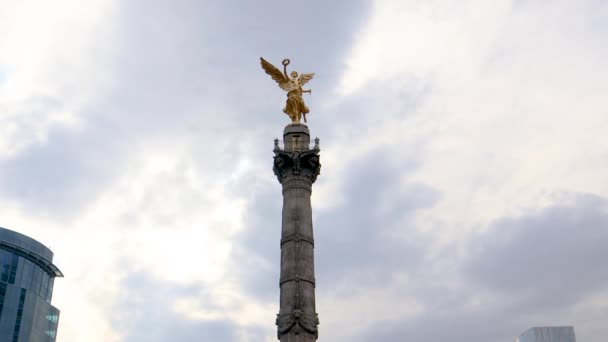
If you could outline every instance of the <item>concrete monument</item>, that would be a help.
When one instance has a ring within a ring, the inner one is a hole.
[[[261,57],[261,66],[288,94],[287,104],[283,110],[293,122],[285,127],[283,135],[283,147],[276,138],[274,144],[274,162],[273,171],[282,186],[283,200],[281,237],[280,246],[281,250],[280,287],[280,308],[276,320],[278,339],[282,342],[312,342],[317,340],[319,322],[315,302],[314,245],[311,200],[312,185],[320,174],[319,139],[315,139],[314,145],[311,149],[309,127],[299,122],[302,115],[306,123],[306,115],[309,111],[302,98],[302,93],[311,91],[302,89],[302,85],[312,79],[314,74],[302,74],[299,78],[297,72],[292,72],[290,79],[286,69],[290,59],[283,60],[283,73]]]
[[[315,299],[314,248],[311,200],[312,185],[319,175],[321,166],[319,156],[319,140],[315,139],[314,147],[310,148],[310,134],[307,126],[299,123],[292,123],[284,128],[284,147],[280,148],[278,140],[275,140],[274,157],[274,172],[282,186],[283,197],[281,247],[280,294],[280,310],[276,320],[278,339],[282,342],[312,342],[318,338],[318,316],[316,312]]]

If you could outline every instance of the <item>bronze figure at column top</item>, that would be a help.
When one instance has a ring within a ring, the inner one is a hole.
[[[303,99],[303,93],[310,93],[313,91],[303,89],[302,86],[312,79],[315,74],[313,73],[304,73],[300,75],[295,71],[291,71],[291,75],[287,73],[287,67],[290,63],[289,59],[282,60],[283,72],[260,56],[261,65],[267,74],[271,76],[274,81],[276,81],[281,89],[287,92],[286,106],[282,111],[290,117],[293,123],[299,123],[302,117],[303,117],[305,124],[307,121],[306,114],[309,113],[309,109],[306,105]]]

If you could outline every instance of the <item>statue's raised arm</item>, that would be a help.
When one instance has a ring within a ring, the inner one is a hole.
[[[286,75],[283,74],[283,72],[273,65],[261,57],[260,59],[262,68],[264,69],[267,74],[271,76],[274,81],[276,81],[279,86],[282,90],[288,91],[287,86],[289,82],[289,80]]]
[[[283,72],[273,65],[261,57],[260,59],[262,67],[268,75],[270,75],[274,81],[276,81],[281,89],[287,92],[287,98],[286,105],[283,111],[286,114],[291,118],[293,123],[299,123],[302,116],[304,117],[304,122],[307,122],[306,115],[310,111],[304,102],[302,95],[304,92],[311,93],[311,90],[305,90],[301,87],[314,77],[314,73],[301,74],[298,78],[298,73],[293,70],[288,78],[287,65],[289,65],[290,61],[289,59],[284,59],[282,63],[284,68]]]

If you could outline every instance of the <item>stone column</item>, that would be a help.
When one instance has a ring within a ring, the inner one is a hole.
[[[280,299],[280,310],[276,320],[278,339],[282,342],[303,342],[316,341],[318,337],[317,327],[319,323],[315,305],[314,246],[311,201],[310,201],[312,186],[320,172],[320,168],[318,138],[310,149],[310,135],[307,125],[294,123],[287,126],[284,131],[284,148],[279,147],[278,140],[275,140],[274,172],[282,186],[283,198],[281,248]]]

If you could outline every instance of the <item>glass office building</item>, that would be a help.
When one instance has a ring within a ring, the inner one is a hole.
[[[55,278],[64,276],[52,262],[53,252],[37,241],[24,235],[4,228],[0,228],[0,342],[54,342],[56,338],[59,315],[59,310],[51,305],[52,292]]]
[[[535,327],[531,328],[523,333],[515,342],[576,342],[574,330],[573,326],[560,326],[558,327]]]

